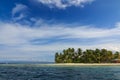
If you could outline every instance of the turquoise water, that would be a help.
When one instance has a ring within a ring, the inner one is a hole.
[[[19,64],[21,65],[15,65],[10,64],[6,65],[0,65],[0,80],[120,80],[120,66],[59,66],[61,67],[57,66],[49,66],[33,65],[25,65]]]

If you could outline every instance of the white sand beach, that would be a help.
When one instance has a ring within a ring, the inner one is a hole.
[[[53,64],[44,64],[42,65],[51,66],[120,66],[120,63],[57,63]]]

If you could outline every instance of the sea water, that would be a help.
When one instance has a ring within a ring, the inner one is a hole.
[[[8,64],[6,65],[0,65],[0,80],[120,80],[120,66],[43,66],[38,64],[34,65],[16,64],[12,65],[14,64]]]

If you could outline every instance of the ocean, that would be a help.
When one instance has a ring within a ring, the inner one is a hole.
[[[0,64],[0,80],[120,80],[120,66],[45,66],[41,64],[42,65],[38,64],[32,64],[34,65],[30,64]]]

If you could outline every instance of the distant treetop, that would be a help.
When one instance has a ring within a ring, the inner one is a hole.
[[[55,57],[55,62],[58,63],[111,63],[115,61],[116,60],[120,60],[120,52],[116,51],[114,54],[112,51],[105,49],[97,49],[93,50],[91,49],[87,49],[84,51],[80,48],[78,48],[75,52],[75,49],[73,48],[67,48],[69,49],[64,49],[62,53],[60,52],[61,53],[56,52]]]

